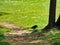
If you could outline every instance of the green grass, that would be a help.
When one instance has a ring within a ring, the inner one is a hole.
[[[48,22],[49,10],[49,0],[12,0],[14,1],[10,0],[11,1],[7,0],[0,0],[0,12],[5,12],[10,14],[4,14],[1,16],[0,17],[0,21],[3,21],[15,24],[16,25],[21,26],[30,27],[36,24],[37,26],[38,24],[39,29],[41,29],[46,26]],[[60,12],[60,4],[59,6],[60,2],[59,4],[60,0],[57,0],[58,4],[57,2],[57,14],[56,12],[57,16],[55,17],[58,17]]]
[[[9,31],[11,30],[3,26],[0,26],[0,34],[4,34],[4,36],[7,32],[11,32]]]
[[[3,21],[3,22],[9,22],[9,23],[12,23],[19,26],[31,27],[31,26],[35,25],[35,24],[38,25],[38,29],[41,29],[47,25],[48,22],[48,16],[49,16],[49,0],[0,0],[0,21]],[[2,35],[0,35],[0,45],[8,45],[9,44],[10,45],[9,43],[5,40],[4,36],[7,32],[9,32],[9,29],[5,27],[2,26],[0,26],[0,34],[2,34]],[[56,10],[58,10],[56,11],[56,19],[57,19],[60,13],[60,0],[57,0],[57,9]],[[60,37],[60,36],[57,35],[56,36],[54,32],[52,34],[54,33],[54,35],[49,35],[49,37],[54,37],[55,36],[55,37]],[[52,40],[53,43],[55,41],[56,42],[56,40]],[[60,40],[57,40],[57,42],[59,42],[60,43],[59,41],[60,41]],[[1,12],[3,12],[2,14]],[[7,14],[5,14],[6,12]],[[44,38],[44,39],[46,39]],[[3,13],[4,13],[4,14]]]
[[[53,44],[51,45],[60,45],[60,30],[54,30],[56,29],[52,30],[51,29],[49,36],[48,34],[47,39],[48,41],[50,37],[51,40],[49,41]]]
[[[0,32],[0,45],[10,45],[10,44],[5,38],[4,34],[1,34]]]
[[[10,44],[5,38],[5,34],[6,34],[11,30],[3,26],[0,26],[0,45],[10,45]]]

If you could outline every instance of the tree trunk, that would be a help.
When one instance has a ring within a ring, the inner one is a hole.
[[[56,0],[50,0],[50,5],[49,14],[49,18],[48,25],[43,29],[41,30],[45,31],[43,30],[48,30],[54,27],[55,25],[55,21],[56,9]]]
[[[59,29],[60,29],[60,14],[55,24],[55,27]]]
[[[48,22],[49,26],[49,27],[53,27],[55,25],[55,21],[56,9],[56,0],[50,0],[50,5],[49,16],[49,24]]]

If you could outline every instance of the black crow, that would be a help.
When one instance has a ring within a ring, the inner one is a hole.
[[[35,25],[31,27],[33,30],[32,34],[33,33],[38,31],[36,28],[39,26]]]
[[[35,25],[30,28],[35,29],[39,26]]]

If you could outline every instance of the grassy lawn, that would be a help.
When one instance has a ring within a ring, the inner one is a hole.
[[[3,22],[8,22],[19,26],[31,27],[32,26],[35,25],[35,24],[38,25],[38,29],[41,29],[47,25],[48,22],[48,16],[49,16],[49,3],[50,1],[49,0],[0,0],[0,23],[2,20]],[[5,38],[4,38],[4,34],[6,34],[6,32],[8,32],[9,29],[2,26],[2,27],[0,26],[0,45],[5,45],[5,44],[8,45],[8,42],[5,40]],[[56,11],[56,20],[58,17],[60,13],[60,0],[57,0],[57,9],[56,9],[57,11]],[[58,33],[58,36],[57,33],[54,33],[54,35],[49,35],[49,37],[51,36],[51,37],[55,37],[55,36],[60,38],[60,33]],[[54,41],[56,42],[57,41],[58,42],[60,43],[60,40],[58,40],[58,41],[56,40],[56,41],[54,40],[51,41],[54,43]],[[55,32],[57,32],[56,30]],[[54,31],[53,31],[54,32]],[[59,32],[59,31],[58,31]],[[2,35],[3,34],[3,35]]]
[[[3,15],[1,16],[0,17],[0,21],[3,21],[15,24],[16,25],[21,26],[30,27],[36,24],[37,26],[38,24],[39,29],[41,29],[46,26],[48,22],[49,8],[49,0],[12,0],[14,1],[10,0],[0,0],[0,12],[1,12],[10,13],[8,14],[4,14],[0,13]],[[56,12],[57,16],[55,17],[58,17],[60,12],[60,5],[59,7],[60,2],[59,4],[60,0],[57,0],[58,4],[57,2],[57,14]]]

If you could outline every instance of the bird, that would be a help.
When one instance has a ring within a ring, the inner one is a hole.
[[[39,26],[35,25],[31,27],[33,29],[32,33],[37,32],[39,30],[35,29]]]
[[[30,28],[35,29],[39,26],[35,25]]]

